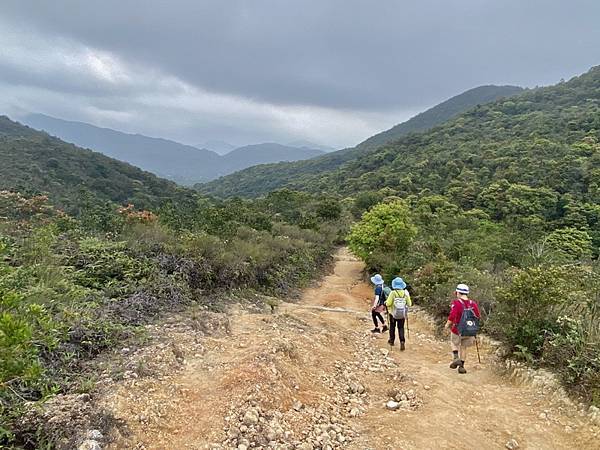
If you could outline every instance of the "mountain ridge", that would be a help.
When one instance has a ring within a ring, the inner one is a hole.
[[[317,156],[322,151],[281,145],[278,153],[273,151],[272,144],[257,144],[252,147],[253,152],[242,157],[232,158],[204,148],[200,148],[159,137],[152,137],[137,133],[127,133],[104,127],[100,127],[79,121],[70,121],[56,118],[42,114],[29,114],[22,121],[34,128],[43,130],[65,141],[100,152],[108,156],[134,165],[164,178],[168,178],[181,184],[188,185],[198,182],[210,180],[256,164],[283,161],[290,161]],[[266,145],[262,150],[260,145]]]

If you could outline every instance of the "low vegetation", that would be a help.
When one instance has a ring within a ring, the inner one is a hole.
[[[46,196],[27,197],[14,192],[0,191],[0,364],[0,446],[18,445],[36,449],[52,443],[44,430],[28,429],[20,421],[25,403],[42,401],[58,393],[81,389],[84,362],[128,339],[134,339],[140,327],[167,313],[193,304],[212,310],[223,310],[231,298],[258,297],[250,294],[265,294],[288,300],[329,261],[333,246],[344,235],[342,211],[332,199],[287,191],[275,192],[260,201],[252,202],[234,199],[226,202],[216,202],[203,198],[188,198],[186,202],[168,202],[155,212],[100,202],[88,204],[79,219],[53,207]]]

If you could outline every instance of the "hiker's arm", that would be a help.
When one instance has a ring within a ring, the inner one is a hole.
[[[459,322],[459,318],[456,317],[456,313],[457,311],[453,304],[452,303],[450,313],[448,317],[448,319],[445,325],[446,330],[447,329],[451,328],[451,326]]]
[[[379,299],[381,295],[384,295],[384,293],[383,289],[380,290],[376,288],[375,291],[374,300],[372,305],[372,309],[376,308],[379,302]]]

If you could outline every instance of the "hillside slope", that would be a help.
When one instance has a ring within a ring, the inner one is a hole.
[[[449,99],[408,120],[388,130],[371,137],[355,147],[332,152],[320,157],[305,161],[265,165],[258,167],[251,167],[235,174],[235,176],[225,177],[206,184],[196,186],[200,191],[210,194],[220,196],[239,195],[252,197],[264,194],[272,190],[287,186],[302,189],[302,185],[295,181],[309,175],[317,178],[323,173],[333,170],[382,144],[398,139],[411,132],[423,131],[440,124],[461,113],[479,104],[487,103],[502,97],[508,97],[519,93],[523,89],[512,86],[482,86],[467,91]]]
[[[187,195],[188,191],[180,188],[172,182],[164,180],[130,165],[89,150],[85,150],[15,122],[4,116],[0,116],[0,190],[14,190],[28,194],[49,194],[54,204],[71,210],[80,205],[84,195],[103,201],[111,201],[119,203],[132,202],[137,206],[145,208],[158,206],[165,200]]]
[[[446,194],[466,209],[486,203],[484,188],[496,183],[501,183],[496,194],[489,193],[495,202],[503,201],[496,195],[504,192],[503,184],[517,184],[551,191],[549,195],[561,196],[568,193],[591,202],[599,202],[600,156],[598,142],[600,138],[600,67],[595,67],[588,72],[567,82],[526,92],[514,97],[479,106],[438,127],[422,134],[412,134],[347,163],[342,167],[317,179],[297,179],[294,184],[311,191],[325,190],[346,195],[354,195],[360,192],[390,188],[385,192],[402,196],[419,193],[423,190]]]
[[[226,143],[215,143],[224,155],[204,148],[198,148],[165,139],[150,137],[138,134],[130,134],[106,128],[97,127],[86,123],[63,120],[41,114],[30,114],[23,119],[26,124],[34,128],[43,130],[65,141],[100,152],[113,158],[124,161],[160,176],[184,184],[191,184],[208,181],[257,164],[274,163],[281,161],[295,161],[314,157],[324,153],[319,150],[268,143],[252,145],[227,151]]]

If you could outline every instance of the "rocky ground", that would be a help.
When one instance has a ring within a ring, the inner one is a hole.
[[[483,341],[481,365],[472,354],[464,376],[448,368],[450,358],[449,345],[435,338],[425,313],[412,312],[406,352],[386,345],[387,336],[372,334],[368,306],[372,288],[361,282],[362,265],[343,251],[338,254],[334,273],[324,279],[321,285],[307,291],[299,304],[282,304],[272,312],[252,313],[240,309],[224,315],[196,311],[149,328],[149,344],[139,349],[121,349],[119,365],[112,358],[100,375],[99,387],[90,398],[73,398],[74,403],[103,412],[104,422],[88,413],[79,442],[82,449],[339,449],[427,449],[431,448],[534,449],[600,449],[600,424],[585,410],[569,402],[549,375],[520,368],[504,373],[493,363],[495,347]]]

